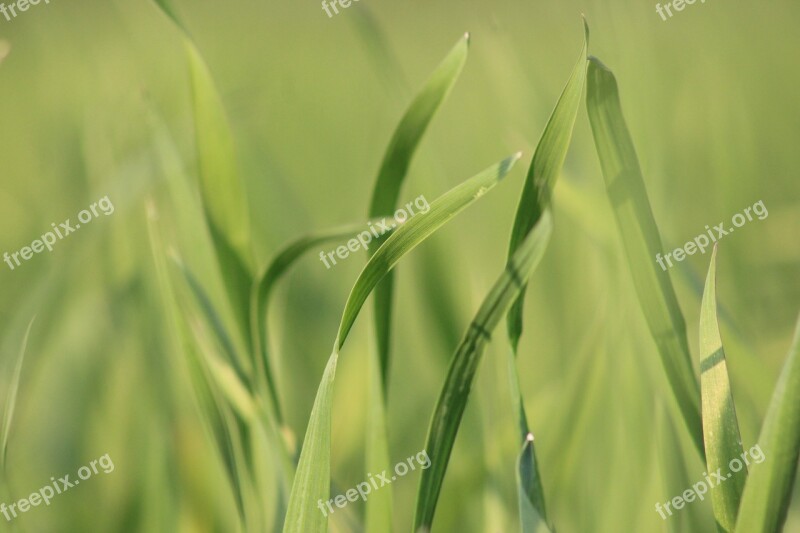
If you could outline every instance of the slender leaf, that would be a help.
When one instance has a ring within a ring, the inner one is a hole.
[[[418,145],[434,116],[451,91],[467,60],[469,37],[467,33],[454,47],[441,63],[407,110],[394,133],[383,159],[374,188],[369,213],[370,217],[391,216],[398,201],[401,188]],[[376,349],[370,356],[377,359],[378,383],[370,385],[366,448],[366,471],[381,471],[389,466],[388,437],[386,433],[386,397],[388,384],[394,276],[394,272],[389,272],[374,290],[373,306]],[[367,531],[380,533],[391,530],[392,516],[392,492],[390,486],[375,495],[367,501]]]
[[[23,365],[29,337],[35,319],[35,315],[29,323],[23,338],[7,393],[3,416],[2,426],[2,430],[0,434],[0,441],[2,448],[1,458],[2,463],[0,466],[5,473],[7,466],[7,461],[8,445],[16,404]]]
[[[549,205],[553,187],[562,170],[571,139],[586,79],[589,32],[588,25],[584,18],[584,41],[578,60],[545,128],[534,154],[522,192],[510,240],[508,259],[512,258],[519,246],[535,226]],[[535,508],[539,517],[546,522],[547,516],[544,493],[538,469],[533,441],[527,442],[527,438],[531,433],[524,406],[524,401],[519,388],[519,378],[515,360],[523,326],[522,316],[526,286],[523,286],[516,300],[512,305],[507,316],[507,332],[511,348],[509,365],[512,400],[519,429],[520,439],[527,443],[520,457],[521,464],[519,468],[521,500],[526,500],[526,505]]]
[[[415,98],[403,117],[394,133],[383,159],[374,188],[369,213],[370,218],[392,215],[398,201],[400,190],[417,147],[422,137],[437,111],[452,89],[466,62],[470,35],[465,34],[440,64],[424,87]],[[388,369],[393,278],[391,272],[376,289],[374,303],[375,327],[383,388],[385,393]]]
[[[508,173],[521,154],[517,154],[489,168],[450,190],[432,203],[428,212],[419,214],[397,228],[372,257],[362,271],[352,289],[347,301],[332,352],[322,377],[311,413],[290,498],[284,532],[298,533],[327,532],[327,514],[320,509],[328,498],[330,487],[330,439],[333,384],[339,353],[360,310],[370,293],[383,277],[405,255],[469,205],[487,192]]]
[[[635,149],[623,116],[615,76],[596,58],[590,57],[587,79],[587,108],[608,194],[627,255],[635,289],[652,337],[657,345],[663,367],[685,424],[700,454],[704,454],[698,383],[693,368],[687,340],[685,323],[669,275],[656,264],[656,258],[662,249],[661,240],[651,209]]]
[[[169,0],[154,0],[169,18],[174,21],[181,31],[188,59],[190,76],[201,194],[205,214],[231,304],[246,343],[250,341],[249,329],[249,297],[251,285],[251,241],[247,200],[243,184],[238,171],[233,136],[222,102],[208,67]]]
[[[461,419],[468,399],[471,386],[485,347],[492,332],[507,311],[534,270],[544,253],[552,230],[552,221],[549,210],[545,210],[533,230],[518,247],[514,255],[485,298],[463,337],[462,341],[454,355],[432,417],[425,447],[431,459],[431,467],[423,471],[418,492],[414,530],[430,530],[442,484]]]
[[[718,325],[716,303],[716,260],[717,246],[715,245],[712,254],[701,306],[699,335],[700,341],[700,354],[702,413],[706,458],[708,472],[721,472],[728,479],[711,487],[711,498],[718,527],[727,532],[733,532],[740,500],[747,476],[747,470],[742,461],[743,453],[739,428],[727,370],[727,364]],[[737,472],[728,469],[730,464],[735,458],[743,467]]]
[[[796,478],[800,451],[800,322],[799,318],[791,348],[771,400],[758,440],[761,460],[751,461],[750,472],[741,501],[735,531],[739,533],[777,533],[782,530],[786,519]]]

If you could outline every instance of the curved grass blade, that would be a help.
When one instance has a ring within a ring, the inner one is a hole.
[[[404,115],[394,133],[383,159],[373,191],[369,212],[371,218],[386,216],[391,216],[398,201],[400,190],[417,147],[422,137],[435,114],[451,91],[465,64],[468,52],[469,34],[465,34],[448,54],[416,97]],[[376,289],[374,301],[375,327],[383,388],[385,392],[388,369],[393,278],[390,273]]]
[[[727,532],[733,532],[740,500],[747,476],[746,465],[736,473],[729,469],[729,464],[735,459],[742,463],[743,453],[739,428],[727,370],[727,364],[718,325],[716,303],[716,261],[717,245],[715,244],[712,254],[701,306],[699,335],[700,341],[701,392],[703,428],[708,473],[720,472],[728,478],[724,481],[711,488],[711,498],[718,527]]]
[[[437,502],[450,456],[476,371],[491,333],[508,310],[544,254],[552,229],[552,220],[549,210],[545,209],[534,229],[518,247],[514,255],[483,301],[454,355],[432,417],[425,448],[431,459],[431,467],[422,471],[417,499],[414,531],[428,531],[431,527]]]
[[[549,205],[553,187],[562,170],[570,143],[586,80],[589,33],[588,25],[584,19],[584,40],[580,55],[553,111],[535,151],[522,192],[510,240],[508,259],[512,258],[524,238],[529,234]],[[516,363],[517,350],[523,327],[522,317],[526,287],[524,285],[508,313],[506,322],[511,351],[509,364],[512,399],[516,418],[518,422],[520,439],[527,443],[520,457],[521,464],[519,468],[520,482],[518,486],[523,492],[519,501],[526,500],[526,507],[533,506],[541,520],[547,521],[544,492],[539,474],[533,442],[527,442],[527,436],[531,434],[519,385]]]
[[[530,470],[532,463],[527,457],[533,455],[533,435],[529,433],[526,438],[517,460],[517,487],[519,499],[519,508],[522,533],[551,533],[545,519],[540,514],[527,493],[529,482],[524,481],[526,477],[530,477],[539,473]]]
[[[383,159],[374,188],[369,213],[370,217],[391,216],[398,201],[399,193],[418,145],[434,116],[451,91],[467,60],[469,37],[467,33],[454,47],[437,68],[421,91],[417,95],[404,115],[394,133]],[[394,274],[390,271],[374,290],[373,306],[376,349],[370,356],[377,359],[377,383],[369,386],[371,408],[368,413],[366,449],[366,470],[377,472],[389,467],[388,438],[386,432],[386,397],[388,385]],[[366,532],[383,532],[391,530],[392,516],[392,491],[391,486],[377,493],[367,501]]]
[[[270,296],[277,283],[300,258],[309,251],[332,242],[337,242],[353,238],[364,230],[365,223],[357,223],[304,236],[290,243],[277,253],[257,277],[252,289],[250,314],[251,320],[252,341],[259,355],[262,367],[258,371],[258,375],[265,377],[269,397],[274,404],[278,422],[283,425],[283,416],[269,351],[268,313]]]
[[[34,316],[29,323],[24,335],[6,398],[3,416],[2,427],[0,442],[2,447],[0,468],[5,472],[7,465],[7,459],[8,445],[11,427],[15,410],[24,359],[31,330],[36,317]]]
[[[741,501],[735,531],[739,533],[777,533],[782,531],[787,515],[796,478],[800,451],[800,320],[798,320],[793,342],[772,397],[758,441],[763,459],[759,462],[751,462],[749,475]]]
[[[233,136],[222,102],[208,67],[176,12],[168,0],[154,0],[162,10],[180,29],[186,50],[190,73],[200,188],[204,211],[231,305],[246,342],[250,343],[249,326],[249,297],[252,280],[249,219],[247,201],[244,186],[238,172]]]
[[[686,326],[668,273],[655,265],[655,259],[662,249],[661,240],[651,209],[634,146],[623,116],[615,76],[596,58],[590,56],[587,78],[587,108],[606,187],[626,252],[636,292],[651,334],[658,348],[664,370],[685,424],[701,457],[704,453],[698,385],[693,368],[686,335]]]
[[[489,168],[450,190],[432,203],[428,212],[417,215],[400,226],[386,241],[370,259],[362,271],[352,289],[347,301],[332,352],[320,383],[310,417],[291,494],[284,529],[284,533],[324,533],[327,529],[327,514],[323,514],[321,507],[328,498],[330,487],[330,444],[332,397],[334,379],[339,353],[360,310],[370,293],[383,277],[405,255],[469,205],[491,189],[509,172],[521,154],[517,154]]]

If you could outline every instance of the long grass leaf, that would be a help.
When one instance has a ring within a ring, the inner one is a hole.
[[[251,241],[247,200],[244,187],[237,166],[233,135],[220,97],[208,67],[185,27],[168,0],[155,0],[156,3],[181,31],[187,55],[192,91],[192,100],[199,173],[199,182],[204,211],[232,308],[237,319],[245,342],[250,342],[249,327],[249,297],[252,280],[251,268],[252,260],[250,245]]]
[[[374,187],[369,212],[371,218],[392,215],[398,200],[401,188],[418,145],[438,109],[451,91],[465,64],[468,52],[469,37],[467,33],[454,47],[437,68],[421,91],[417,95],[404,115],[394,133],[383,159]],[[384,392],[385,392],[388,370],[393,279],[391,272],[375,290],[374,307],[376,337]]]
[[[2,430],[0,434],[0,446],[2,446],[2,452],[0,456],[2,460],[0,467],[5,473],[7,465],[8,444],[14,415],[23,365],[29,337],[35,318],[34,316],[29,323],[23,338],[7,393],[2,422]]]
[[[469,205],[486,193],[508,173],[522,154],[517,154],[487,169],[452,189],[430,204],[430,209],[410,219],[399,227],[395,231],[370,259],[362,271],[352,289],[346,303],[333,349],[319,386],[309,421],[290,498],[284,533],[324,533],[327,529],[327,513],[323,511],[324,502],[328,499],[330,487],[330,439],[333,384],[339,353],[360,310],[370,293],[383,277],[405,255]]]
[[[742,461],[743,457],[741,439],[727,368],[727,364],[718,325],[716,303],[716,260],[717,246],[715,245],[712,254],[701,305],[699,335],[700,341],[700,353],[702,416],[706,458],[708,472],[720,472],[727,477],[724,483],[719,483],[711,488],[711,498],[718,527],[727,532],[732,532],[735,524],[741,496],[747,477],[747,470]],[[729,468],[732,460],[737,460],[741,468],[737,473]]]
[[[590,57],[587,79],[587,109],[607,191],[626,252],[634,286],[651,334],[657,346],[665,373],[685,424],[700,455],[704,454],[698,383],[693,368],[686,335],[686,326],[668,273],[656,265],[656,258],[662,249],[661,240],[651,209],[633,142],[623,117],[616,80],[612,72],[596,58]]]
[[[796,478],[800,453],[800,322],[799,318],[791,347],[774,392],[758,439],[761,461],[751,462],[750,471],[740,505],[735,531],[739,533],[777,533],[782,530],[786,519]]]
[[[464,66],[467,58],[469,39],[468,33],[454,47],[441,63],[407,110],[394,133],[383,159],[374,188],[369,213],[371,217],[390,216],[395,209],[401,188],[416,150],[430,122],[452,89]],[[394,272],[389,272],[374,290],[373,304],[376,351],[371,354],[377,361],[379,383],[369,385],[371,407],[368,414],[366,449],[366,467],[368,471],[381,471],[389,466],[388,437],[386,433],[386,395],[388,384],[394,278]],[[391,530],[392,514],[392,492],[390,486],[367,501],[367,532],[383,532]]]
[[[512,258],[520,244],[538,222],[542,214],[548,207],[554,185],[561,172],[570,143],[585,84],[586,76],[589,33],[588,25],[584,18],[584,42],[578,59],[553,111],[535,151],[522,192],[511,235],[508,258]],[[522,318],[526,286],[523,286],[507,315],[507,332],[511,348],[509,365],[512,401],[519,428],[520,441],[525,443],[518,468],[520,496],[520,501],[525,500],[525,507],[532,506],[543,521],[547,521],[544,491],[541,482],[533,441],[527,442],[527,436],[531,433],[520,390],[516,364],[517,349],[522,332],[523,322]]]
[[[431,459],[431,467],[422,472],[417,498],[414,531],[428,531],[431,527],[437,502],[456,436],[470,392],[471,386],[485,347],[493,330],[508,310],[544,254],[552,229],[552,219],[549,211],[545,210],[533,230],[518,247],[516,252],[485,298],[463,337],[454,355],[432,417],[425,447]]]

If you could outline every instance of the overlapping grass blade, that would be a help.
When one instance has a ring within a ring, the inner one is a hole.
[[[221,101],[209,69],[170,2],[166,0],[153,0],[180,29],[186,50],[190,74],[201,194],[206,218],[232,307],[245,341],[250,343],[249,326],[249,298],[252,280],[251,269],[252,258],[250,248],[251,242],[247,201],[244,186],[238,172],[232,132]]]
[[[262,367],[257,374],[265,377],[269,395],[275,407],[277,418],[282,425],[283,418],[270,352],[270,343],[268,325],[268,314],[270,298],[277,283],[300,258],[309,251],[333,242],[338,242],[353,238],[365,228],[366,223],[355,223],[343,227],[326,230],[304,236],[293,241],[277,252],[257,277],[252,289],[250,314],[251,318],[252,341],[260,357]],[[391,224],[397,224],[392,218]],[[390,233],[395,228],[390,228]]]
[[[11,428],[15,411],[19,387],[25,355],[29,337],[35,319],[35,315],[29,323],[23,338],[7,393],[2,422],[2,430],[0,434],[0,445],[3,449],[0,453],[0,468],[4,472],[6,471],[8,446]]]
[[[290,498],[289,507],[284,527],[285,533],[322,533],[327,531],[327,518],[317,507],[318,500],[328,500],[330,480],[330,439],[333,384],[339,352],[361,308],[369,295],[385,274],[391,270],[402,257],[473,202],[485,194],[509,172],[521,154],[517,154],[485,170],[447,192],[432,203],[428,212],[419,214],[400,226],[386,241],[371,258],[360,274],[347,300],[332,352],[322,377],[311,413]]]
[[[383,159],[373,191],[369,213],[370,217],[391,216],[398,201],[401,188],[418,145],[434,116],[451,91],[465,64],[467,58],[469,39],[468,33],[459,41],[436,69],[426,84],[413,100],[394,133]],[[373,307],[376,350],[370,356],[377,358],[378,382],[369,386],[371,407],[368,413],[366,448],[366,470],[376,472],[389,467],[389,456],[385,406],[389,372],[392,306],[393,300],[394,274],[390,271],[374,290]],[[383,532],[391,530],[392,498],[391,486],[367,500],[367,532]]]
[[[518,247],[514,255],[508,262],[502,274],[496,281],[479,308],[454,355],[432,417],[426,442],[425,449],[431,459],[431,467],[423,471],[417,497],[414,531],[428,531],[431,527],[436,506],[449,459],[475,374],[486,344],[492,332],[507,311],[534,270],[544,253],[552,230],[552,218],[547,208],[541,215],[538,223]]]
[[[549,204],[552,190],[563,166],[570,143],[585,84],[587,63],[589,32],[588,25],[584,18],[584,41],[579,58],[546,126],[533,157],[523,189],[512,230],[508,258],[512,258],[520,244],[538,222],[542,214]],[[510,374],[512,399],[519,428],[520,440],[527,443],[520,457],[520,487],[525,493],[519,497],[527,501],[526,506],[534,507],[543,521],[547,520],[544,492],[538,470],[533,442],[527,442],[530,430],[519,385],[515,359],[523,325],[522,317],[526,287],[523,286],[516,300],[512,305],[507,316],[507,332],[511,346]]]
[[[742,497],[735,529],[736,533],[777,533],[782,531],[787,515],[796,478],[800,451],[800,318],[797,323],[794,339],[771,400],[758,440],[764,458],[762,462],[751,463],[749,476]]]
[[[441,63],[407,110],[394,133],[383,159],[373,191],[369,212],[370,218],[392,215],[398,200],[400,191],[418,144],[437,111],[452,89],[467,60],[469,36],[467,33],[454,47]],[[374,301],[375,327],[383,387],[385,391],[388,368],[393,281],[391,272],[376,288]]]
[[[533,454],[532,446],[534,439],[532,434],[528,434],[525,440],[517,460],[517,486],[519,501],[519,508],[521,527],[521,533],[551,533],[546,521],[538,511],[528,494],[528,488],[531,482],[525,481],[525,477],[531,477],[539,474],[530,470],[532,462],[528,457]]]
[[[743,452],[740,433],[730,386],[726,360],[718,325],[716,303],[716,260],[717,246],[715,245],[712,254],[701,305],[699,336],[700,340],[700,353],[702,414],[706,459],[708,472],[728,472],[730,462],[735,458],[742,464]],[[732,532],[735,524],[741,496],[747,477],[747,469],[745,465],[739,472],[729,471],[727,480],[711,488],[711,498],[718,527],[727,532]]]
[[[692,365],[686,334],[685,323],[668,273],[656,265],[655,258],[662,249],[661,240],[651,209],[634,146],[623,117],[615,76],[596,58],[590,57],[587,79],[587,107],[595,143],[607,189],[627,256],[636,292],[651,334],[658,348],[664,370],[685,424],[700,454],[704,454],[698,385]]]

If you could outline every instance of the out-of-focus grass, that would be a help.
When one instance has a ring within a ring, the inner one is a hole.
[[[450,44],[467,30],[472,33],[471,60],[412,164],[404,190],[432,197],[481,164],[508,150],[532,149],[574,60],[574,27],[580,11],[593,23],[593,52],[614,67],[657,224],[668,250],[761,199],[770,216],[727,237],[720,260],[720,323],[729,369],[744,443],[755,443],[788,348],[800,298],[798,181],[796,71],[785,67],[786,50],[797,49],[796,3],[696,4],[665,23],[650,4],[625,0],[604,3],[574,0],[538,4],[429,2],[411,7],[380,0],[364,0],[330,20],[315,2],[306,4],[178,2],[228,111],[251,214],[255,256],[261,265],[284,243],[313,229],[334,227],[364,215],[382,152],[409,95],[388,90],[351,14],[367,4],[397,62],[402,80],[424,80]],[[118,1],[40,5],[9,23],[0,19],[0,38],[11,46],[0,66],[1,251],[16,251],[106,193],[118,209],[12,271],[0,263],[0,314],[3,330],[0,393],[9,385],[22,333],[34,312],[38,316],[28,349],[9,447],[9,477],[16,499],[108,452],[115,461],[115,472],[87,482],[18,519],[28,531],[234,531],[236,507],[223,471],[194,406],[187,376],[170,351],[146,230],[144,197],[166,198],[168,179],[157,157],[158,143],[146,118],[145,90],[177,148],[176,172],[197,175],[187,72],[180,37],[150,3]],[[547,254],[529,285],[518,363],[526,411],[537,424],[536,444],[551,517],[561,531],[654,531],[663,526],[653,503],[666,500],[659,455],[672,450],[656,444],[656,398],[668,395],[656,354],[626,268],[585,115],[580,113],[564,175],[553,193],[555,231]],[[395,286],[394,366],[388,395],[391,461],[419,452],[451,351],[434,321],[443,297],[451,298],[461,312],[454,326],[464,327],[501,267],[518,190],[500,188],[423,245]],[[514,466],[520,448],[509,404],[505,345],[490,344],[451,459],[433,527],[443,531],[513,530],[517,523]],[[285,422],[302,436],[343,304],[362,263],[355,257],[328,271],[313,257],[299,265],[276,292],[270,331],[284,356],[275,371],[284,396]],[[369,329],[357,322],[337,374],[332,442],[332,479],[345,489],[362,481]],[[692,256],[669,271],[694,347],[707,254]],[[183,256],[217,303],[223,301],[211,261],[182,248]],[[412,509],[418,480],[412,474],[393,485],[396,509]],[[787,532],[800,527],[798,494],[788,510]],[[705,465],[686,454],[688,479],[699,480]],[[396,527],[408,530],[412,513],[393,513]],[[431,284],[431,263],[447,273]],[[159,209],[159,216],[171,222],[178,214]]]

